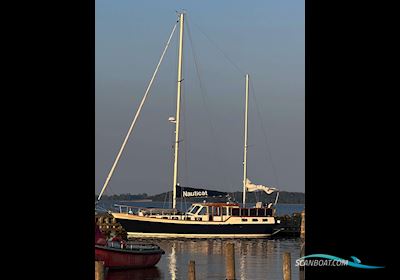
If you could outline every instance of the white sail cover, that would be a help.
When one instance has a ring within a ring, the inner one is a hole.
[[[253,191],[261,190],[267,193],[267,194],[271,194],[276,191],[279,191],[276,188],[260,185],[253,184],[247,177],[246,182],[246,190],[249,192],[255,192]]]

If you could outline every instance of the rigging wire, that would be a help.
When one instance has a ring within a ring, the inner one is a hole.
[[[123,143],[119,153],[109,174],[101,192],[98,198],[99,201],[103,193],[106,188],[124,148],[138,116],[141,108],[143,105],[163,58],[168,47],[173,34],[174,34],[177,24],[177,22],[172,31],[162,55],[144,96],[140,105],[137,113],[133,122]],[[188,20],[185,24],[188,30],[188,35],[192,49],[192,55],[194,59],[197,78],[198,78],[201,91],[202,100],[208,116],[210,116],[210,112],[205,100],[207,95],[207,93],[200,76],[199,65],[191,36]],[[266,146],[269,157],[270,158],[274,176],[279,186],[279,178],[278,178],[275,166],[272,161],[272,156],[269,148],[267,135],[261,116],[259,109],[255,91],[253,86],[251,83],[258,119],[259,117],[262,132],[265,139]],[[226,60],[243,76],[244,72],[237,65],[206,33],[202,31],[198,25],[194,23],[194,24],[200,31],[223,55]],[[210,118],[208,119],[212,136],[215,140],[215,145],[219,145],[215,134],[215,130],[212,122]],[[187,137],[186,128],[185,106],[183,106],[184,110],[183,111],[184,118],[183,127],[185,137]],[[188,179],[187,170],[187,152],[185,152],[185,175],[185,184]],[[186,141],[184,141],[184,150],[187,151]],[[183,103],[185,104],[185,96],[183,93]],[[219,152],[218,147],[216,147],[217,156]],[[164,204],[168,195],[168,191],[164,200]],[[265,155],[266,159],[268,160],[266,153]],[[224,180],[226,183],[226,179],[224,175]],[[222,159],[216,158],[220,161]]]
[[[103,195],[105,195],[105,194],[109,196],[111,198],[113,196],[117,196],[117,193],[113,190],[113,186],[111,185],[110,185],[107,190],[108,191],[105,191]],[[100,201],[97,199],[96,203],[97,203]]]
[[[186,106],[187,108],[185,89],[184,85],[186,84],[182,82],[181,89],[181,95],[182,121],[182,127],[183,133],[181,141],[183,142],[183,150],[184,160],[183,158],[184,166],[183,183],[185,184],[189,184],[188,165],[188,159],[189,149],[188,144],[187,121]],[[186,71],[186,77],[183,78],[187,81],[191,81],[189,80],[187,75],[188,71]],[[186,61],[184,61],[184,64],[187,64]]]
[[[183,181],[185,185],[189,185],[189,180],[188,169],[189,171],[188,164],[188,150],[189,152],[188,143],[188,137],[187,128],[186,121],[187,123],[186,112],[186,102],[185,93],[183,85],[182,86],[181,93],[183,106],[181,106],[182,110],[183,130],[183,136],[181,141],[183,141],[183,149],[184,161],[183,159],[184,165],[184,171],[183,178],[184,176],[184,181]],[[186,206],[186,198],[182,199],[182,196],[181,198],[181,209],[183,209],[183,204],[184,202]]]
[[[187,108],[186,96],[185,91],[189,86],[188,82],[190,82],[191,80],[189,76],[189,71],[185,70],[185,77],[183,77],[187,82],[182,84],[181,89],[181,95],[182,99],[181,100],[182,116],[182,125],[183,135],[182,139],[183,143],[183,152],[184,160],[183,158],[184,168],[183,181],[183,185],[190,185],[189,170],[189,154],[190,148],[189,143],[190,143],[189,139],[188,126],[188,120],[186,112]],[[187,201],[185,197],[181,197],[181,210],[184,209],[183,206],[184,204],[187,209]],[[188,64],[188,59],[184,59],[184,63],[183,68],[189,69]],[[184,23],[187,28],[187,20]],[[185,56],[185,52],[183,55]],[[187,86],[185,87],[185,83]],[[186,53],[187,55],[187,50]]]
[[[167,191],[164,197],[163,208],[167,208],[164,206],[166,205],[166,201],[168,196],[168,192]]]
[[[189,23],[190,20],[187,18],[186,23],[185,21],[188,32],[188,36],[192,52],[191,52],[193,57],[196,75],[199,82],[199,84],[202,100],[203,105],[205,109],[207,118],[209,125],[211,137],[213,138],[213,142],[215,145],[215,155],[219,163],[220,167],[226,166],[223,162],[222,157],[220,151],[221,151],[219,142],[215,132],[215,128],[213,124],[211,116],[212,116],[211,111],[210,111],[206,101],[207,95],[207,91],[205,87],[202,79],[200,75],[200,66],[197,57],[191,34]],[[221,175],[226,186],[227,184],[227,180],[225,174]]]
[[[257,116],[259,120],[259,124],[263,135],[265,140],[265,145],[268,155],[265,152],[264,155],[266,160],[268,163],[268,156],[270,159],[271,165],[273,173],[274,178],[278,186],[280,185],[279,180],[279,179],[275,165],[274,165],[271,151],[269,147],[269,143],[266,130],[265,127],[258,105],[257,96],[256,97],[256,92],[252,83],[250,85],[252,89],[252,96],[253,96],[257,114]]]
[[[110,171],[99,195],[98,200],[100,200],[102,195],[104,192],[111,178],[121,156],[126,144],[140,114],[142,108],[144,104],[151,87],[156,76],[159,68],[166,52],[170,43],[172,37],[176,29],[178,22],[176,22],[170,35],[166,45],[160,58],[156,68],[150,81],[137,111],[125,138],[118,153],[116,158]]]
[[[199,30],[209,41],[209,42],[217,48],[222,54],[225,58],[235,69],[236,70],[243,76],[245,75],[245,72],[239,68],[235,62],[229,57],[227,53],[222,50],[215,42],[215,41],[210,38],[196,23],[191,20],[193,23]]]
[[[242,70],[230,57],[223,49],[219,47],[217,43],[213,40],[212,40],[210,36],[208,36],[191,18],[190,20],[191,22],[204,36],[222,55],[233,67],[241,76],[245,76],[245,71]],[[233,189],[233,186],[232,187]],[[236,201],[236,198],[235,199]]]
[[[278,186],[280,185],[279,178],[276,168],[273,161],[272,154],[269,147],[269,143],[264,123],[259,109],[258,104],[256,93],[254,87],[252,83],[250,83],[252,89],[254,102],[255,104],[257,116],[265,142],[265,145],[267,153],[263,152],[267,163],[269,157],[270,161],[274,178]],[[235,70],[243,76],[245,75],[245,71],[242,70],[230,57],[223,49],[219,47],[217,43],[209,36],[193,21],[191,16],[190,21],[204,36],[223,56],[233,67]],[[202,93],[203,103],[205,103],[203,94],[206,94],[200,77],[199,75],[200,88],[202,89]],[[195,64],[198,75],[199,74],[198,67],[197,59],[194,53]],[[191,40],[189,24],[188,26],[188,32],[190,41],[192,45],[192,49],[194,50],[194,48]],[[257,199],[257,193],[255,192],[256,197]]]
[[[178,65],[176,65],[175,71],[171,71],[169,72],[174,74],[170,76],[172,76],[173,84],[173,88],[174,88],[171,92],[171,107],[173,112],[176,105],[175,95],[176,97],[176,82],[178,79]],[[172,130],[171,128],[170,140],[171,146],[171,162],[174,162],[174,156],[175,134],[175,127],[174,125]],[[169,204],[170,202],[170,206],[172,209],[173,201],[173,197],[172,192],[168,191],[165,193],[164,206],[165,208],[165,201],[167,200]],[[178,60],[178,52],[174,52],[173,62]],[[172,183],[173,180],[173,165],[171,165],[171,175],[170,179]],[[176,36],[175,41],[176,46],[180,45],[179,44],[179,36]],[[175,112],[171,114],[175,115]],[[176,116],[173,117],[176,118]]]

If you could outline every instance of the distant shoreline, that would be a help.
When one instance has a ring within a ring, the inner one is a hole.
[[[123,203],[134,202],[140,202],[144,203],[149,202],[165,202],[168,197],[171,198],[172,196],[172,191],[149,196],[145,193],[141,194],[129,194],[131,193],[107,196],[103,196],[103,200],[110,200],[119,201]],[[305,204],[305,193],[298,192],[294,192],[280,191],[278,202],[280,204]],[[268,204],[269,203],[274,203],[276,195],[268,195],[264,193],[260,193],[257,198],[253,195],[248,195],[247,203],[254,203],[258,200]],[[241,201],[243,194],[241,191],[236,191],[229,194],[234,201]],[[199,198],[197,199],[186,199],[185,202],[203,202],[204,198]],[[210,202],[215,202],[220,198],[206,198],[206,200]],[[98,196],[96,193],[95,198],[97,201]],[[180,200],[178,198],[178,203]]]
[[[122,200],[119,202],[125,202],[123,203],[130,202],[153,202],[153,200],[151,199],[139,199],[137,200]]]

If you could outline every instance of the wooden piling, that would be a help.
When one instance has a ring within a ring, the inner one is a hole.
[[[301,246],[300,257],[304,257],[305,255],[305,211],[304,209],[301,213],[301,229],[300,233],[301,241]],[[299,266],[299,280],[304,280],[305,278],[305,267],[303,266]]]
[[[104,280],[104,261],[95,261],[95,280]]]
[[[305,278],[305,267],[303,266],[299,266],[299,280],[304,280]],[[304,257],[305,253],[305,244],[304,239],[301,243],[300,259],[302,257]]]
[[[234,280],[236,279],[235,274],[235,254],[234,243],[228,243],[226,249],[226,280]]]
[[[291,280],[291,257],[290,252],[284,252],[283,257],[283,280]]]
[[[195,261],[191,260],[189,263],[188,274],[188,280],[196,280],[195,269]]]
[[[303,241],[305,238],[305,211],[304,209],[301,213],[301,229],[300,236]]]

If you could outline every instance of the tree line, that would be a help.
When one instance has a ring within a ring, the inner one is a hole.
[[[155,201],[170,201],[172,197],[172,191],[150,196],[146,193],[135,194],[127,193],[123,194],[105,195],[102,196],[102,199],[107,200],[123,201],[124,200],[128,201],[131,200],[141,200],[143,199]],[[279,198],[278,202],[284,204],[305,204],[305,193],[299,192],[293,192],[281,191],[279,194]],[[275,201],[276,197],[276,193],[269,195],[263,192],[252,192],[247,194],[246,202],[250,203],[254,203],[258,201],[261,201],[268,204]],[[229,194],[230,200],[234,202],[241,202],[242,200],[243,193],[239,191],[235,192]],[[220,198],[222,197],[211,197],[207,198],[208,203],[209,202],[226,201],[226,197]],[[190,202],[201,202],[205,200],[205,198],[186,198],[185,201]],[[95,195],[95,199],[97,199],[98,195]]]

